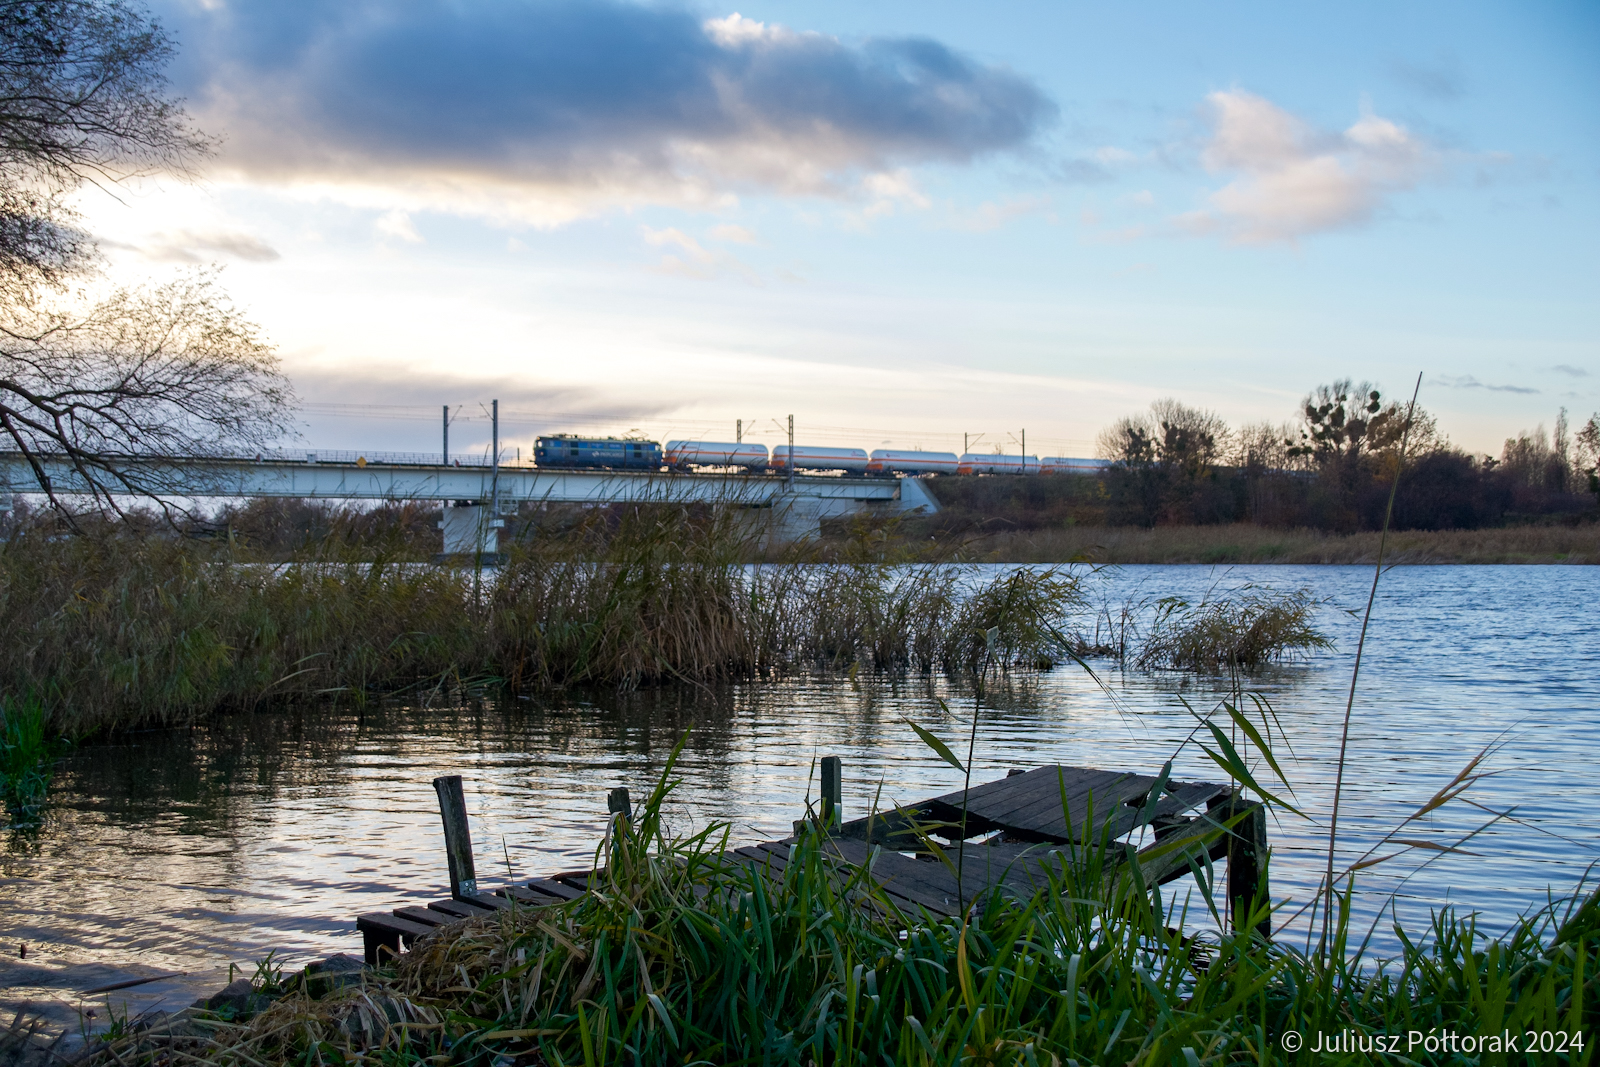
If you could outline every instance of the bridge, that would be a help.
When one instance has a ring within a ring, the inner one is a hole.
[[[304,458],[184,458],[124,457],[116,464],[161,495],[177,498],[297,498],[343,500],[440,501],[444,505],[441,526],[445,554],[495,554],[504,513],[528,502],[558,502],[596,505],[632,502],[696,502],[759,510],[772,536],[791,540],[819,533],[821,520],[856,513],[933,513],[940,507],[917,478],[554,469],[515,464],[402,462],[385,457],[307,452]],[[0,452],[0,497],[40,491],[34,470],[19,452]],[[40,463],[57,495],[87,494],[91,488],[79,471],[62,456],[46,456]]]

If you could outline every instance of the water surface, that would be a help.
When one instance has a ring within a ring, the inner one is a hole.
[[[134,732],[79,747],[64,763],[45,828],[35,836],[12,835],[0,856],[0,1005],[32,1000],[64,1019],[82,1003],[73,992],[126,976],[189,971],[189,976],[113,994],[116,1004],[176,1006],[221,983],[229,963],[247,964],[275,948],[295,960],[360,949],[354,915],[440,897],[448,885],[432,777],[453,772],[465,776],[481,880],[586,865],[606,816],[605,791],[622,783],[641,796],[684,731],[691,729],[671,818],[685,829],[725,819],[743,840],[782,836],[802,811],[815,756],[844,758],[846,817],[880,806],[956,788],[959,777],[918,742],[904,720],[911,717],[952,741],[966,733],[972,694],[939,680],[801,677],[782,682],[449,706],[322,707],[227,717],[189,729]],[[1585,767],[1600,738],[1600,646],[1591,623],[1600,588],[1596,567],[1398,567],[1384,576],[1353,715],[1340,844],[1346,861],[1371,845],[1486,749],[1485,777],[1465,797],[1410,826],[1408,836],[1452,844],[1504,811],[1511,814],[1461,845],[1473,855],[1416,852],[1373,870],[1361,884],[1361,914],[1369,921],[1389,899],[1408,926],[1442,905],[1474,910],[1495,930],[1551,894],[1571,893],[1600,852],[1600,786]],[[1327,601],[1318,619],[1338,648],[1247,681],[1274,705],[1286,732],[1279,754],[1306,820],[1285,815],[1272,827],[1274,895],[1292,911],[1309,896],[1325,859],[1327,810],[1357,631],[1372,573],[1369,568],[1126,566],[1089,582],[1091,599],[1111,603],[1246,584],[1310,588]],[[1098,665],[1099,683],[1075,666],[1016,676],[995,688],[980,720],[976,779],[1050,762],[1151,771],[1173,757],[1177,777],[1215,780],[1220,773],[1186,737],[1229,688],[1226,680]]]

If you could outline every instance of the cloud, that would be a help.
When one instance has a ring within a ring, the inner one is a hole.
[[[1590,372],[1586,369],[1566,364],[1559,364],[1552,367],[1552,370],[1574,378],[1590,377]]]
[[[716,205],[742,189],[840,197],[912,163],[969,161],[985,154],[1023,148],[1056,114],[1055,107],[1032,82],[1005,68],[976,60],[927,38],[874,38],[856,44],[734,16],[705,20],[678,6],[566,0],[424,0],[332,5],[310,0],[240,0],[208,11],[182,6],[168,13],[186,47],[174,72],[202,127],[226,134],[216,165],[248,181],[294,185],[318,195],[411,210],[426,206],[554,224],[611,205],[654,203]]]
[[[1259,96],[1233,89],[1208,96],[1214,131],[1200,158],[1209,172],[1238,175],[1210,196],[1210,207],[1177,218],[1177,224],[1195,234],[1216,234],[1241,245],[1292,242],[1312,234],[1357,226],[1368,223],[1391,194],[1415,186],[1438,167],[1437,151],[1400,125],[1369,112],[1342,132],[1322,131]]]
[[[731,224],[723,224],[712,228],[708,236],[714,240],[730,243],[752,245],[757,243],[757,237],[752,231],[742,226]]]
[[[1036,214],[1049,214],[1053,205],[1050,198],[1040,196],[1009,197],[998,202],[987,201],[968,211],[958,212],[949,224],[950,228],[972,232],[989,232],[1000,228],[1019,218]]]
[[[116,241],[101,241],[105,247],[132,249],[153,260],[164,262],[195,263],[211,262],[219,255],[252,262],[270,262],[281,258],[277,251],[260,238],[247,233],[231,231],[201,231],[177,230],[152,234],[145,243],[135,245]]]
[[[736,273],[753,284],[760,284],[759,278],[751,268],[726,251],[707,249],[695,238],[674,227],[655,229],[642,225],[639,232],[646,243],[654,247],[675,250],[664,255],[655,267],[658,272],[679,275],[699,279],[710,279],[725,273]]]
[[[374,221],[374,228],[380,236],[389,237],[409,243],[423,243],[423,239],[417,232],[407,212],[396,209],[389,212]]]
[[[1513,385],[1495,385],[1480,382],[1472,375],[1461,376],[1438,376],[1430,383],[1450,388],[1465,389],[1482,389],[1490,391],[1520,394],[1537,394],[1542,391],[1536,388]]]

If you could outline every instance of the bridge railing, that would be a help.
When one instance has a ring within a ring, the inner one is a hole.
[[[394,465],[439,466],[442,459],[440,452],[412,452],[366,451],[315,448],[287,449],[279,448],[253,455],[232,457],[240,459],[258,459],[283,462],[354,464],[363,459],[370,464]],[[490,458],[483,454],[460,454],[451,456],[449,465],[463,467],[492,467]],[[501,466],[506,467],[515,465],[502,459]]]

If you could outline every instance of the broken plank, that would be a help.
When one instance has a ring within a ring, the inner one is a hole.
[[[434,928],[389,914],[377,912],[357,916],[357,926],[363,936],[365,961],[370,965],[376,966],[384,962],[383,954],[386,949],[390,959],[399,955],[403,941],[408,944],[430,932]]]
[[[419,923],[424,926],[437,927],[455,921],[455,917],[448,916],[441,912],[431,910],[425,907],[415,906],[405,906],[393,909],[392,914],[396,917]]]

